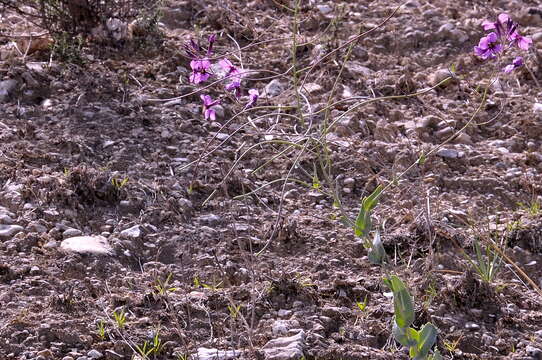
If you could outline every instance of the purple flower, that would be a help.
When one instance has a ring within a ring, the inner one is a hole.
[[[190,61],[190,65],[193,71],[191,75],[189,81],[195,84],[198,84],[207,80],[211,75],[208,71],[210,69],[211,65],[210,61],[204,58],[205,59],[197,59]]]
[[[184,48],[189,57],[194,58],[196,58],[201,51],[201,48],[199,44],[197,43],[192,39],[190,39],[189,42],[185,43]]]
[[[512,64],[507,65],[503,70],[506,74],[507,73],[511,72],[517,68],[522,66],[523,65],[523,61],[522,57],[517,57],[513,60]]]
[[[509,15],[505,13],[501,13],[498,17],[497,22],[492,22],[487,20],[482,23],[484,30],[495,30],[496,34],[500,39],[504,34],[508,39],[513,32],[514,32],[517,27],[517,24],[513,22]]]
[[[213,121],[216,120],[216,113],[214,109],[212,109],[212,107],[220,103],[220,99],[214,100],[212,100],[211,96],[204,94],[203,94],[199,96],[202,99],[203,103],[203,109],[204,117],[207,121],[209,119]]]
[[[241,87],[240,89],[241,84],[239,79],[236,79],[225,86],[225,89],[228,91],[232,91],[234,92],[234,96],[238,99],[240,97],[241,93]]]
[[[219,61],[219,65],[226,71],[226,77],[231,77],[232,81],[224,87],[228,91],[234,91],[234,95],[238,98],[240,97],[241,89],[240,90],[241,82],[241,74],[239,70],[227,59],[223,59]]]
[[[511,42],[519,48],[523,50],[528,50],[529,47],[532,42],[531,38],[521,36],[517,31],[514,31],[510,36],[510,38]]]
[[[479,45],[474,47],[474,52],[480,57],[485,60],[486,59],[495,58],[499,52],[503,49],[502,45],[498,43],[498,38],[496,32],[490,32],[487,36],[480,38]]]
[[[227,59],[223,59],[219,61],[219,65],[226,71],[226,76],[235,75],[236,75],[240,74],[239,70]]]
[[[257,101],[259,97],[259,93],[257,89],[251,89],[248,91],[249,95],[249,100],[245,107],[245,109],[247,109],[254,106]]]

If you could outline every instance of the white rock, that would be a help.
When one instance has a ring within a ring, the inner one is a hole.
[[[71,228],[67,229],[63,232],[63,238],[65,239],[82,235],[82,231],[77,229]]]
[[[120,232],[120,236],[126,239],[137,239],[141,237],[142,233],[141,229],[139,225],[135,225],[131,227]]]
[[[112,249],[107,241],[107,239],[101,236],[76,236],[62,241],[61,246],[62,249],[68,252],[83,253],[99,255],[109,255],[112,253]]]
[[[452,149],[440,149],[436,154],[436,155],[444,158],[448,158],[455,159],[460,157],[460,153],[456,150]]]
[[[323,5],[317,5],[317,9],[324,15],[326,15],[332,12],[333,11],[332,7],[326,4],[321,4]]]
[[[100,352],[96,350],[92,349],[86,355],[92,359],[99,359],[103,357],[103,354]]]
[[[534,103],[533,106],[533,112],[538,113],[542,113],[542,103]]]
[[[197,351],[197,356],[198,360],[225,360],[238,358],[242,353],[242,351],[234,350],[222,350],[200,347]]]
[[[271,340],[263,346],[262,350],[264,351],[266,360],[296,360],[304,356],[303,352],[305,337],[305,332],[302,330],[296,334],[292,336],[288,337],[282,337]]]
[[[276,96],[280,94],[284,91],[285,87],[285,83],[284,85],[280,80],[276,79],[274,79],[265,86],[265,92],[268,96],[272,97]]]

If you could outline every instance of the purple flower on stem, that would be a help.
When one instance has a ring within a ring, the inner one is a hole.
[[[219,65],[226,71],[226,77],[231,77],[232,81],[224,87],[228,91],[234,91],[235,98],[239,98],[241,94],[241,88],[240,90],[241,82],[241,74],[237,67],[236,67],[227,59],[223,59],[219,61]]]
[[[498,38],[496,32],[490,32],[487,36],[480,38],[479,45],[474,47],[475,54],[484,59],[491,59],[496,57],[498,53],[502,51],[503,47],[499,42],[498,44]]]
[[[184,47],[186,52],[188,56],[192,58],[196,58],[201,51],[201,48],[199,44],[197,43],[192,39],[190,39],[190,41],[186,43],[185,43]]]
[[[193,71],[191,75],[189,81],[195,84],[198,84],[207,80],[211,75],[208,71],[210,69],[211,65],[210,61],[206,59],[195,59],[190,62],[190,65]]]
[[[510,35],[514,32],[517,27],[517,24],[513,22],[509,15],[505,13],[501,13],[498,17],[497,22],[491,22],[487,20],[482,23],[484,30],[494,30],[500,39],[504,34],[508,38],[510,38]]]
[[[249,95],[249,100],[245,107],[245,110],[254,106],[256,103],[259,97],[259,93],[257,89],[251,89],[248,91]]]
[[[523,65],[523,61],[522,57],[517,57],[513,60],[512,64],[507,65],[503,70],[506,74],[507,73],[511,72],[517,68],[522,66]]]
[[[220,99],[214,100],[212,100],[211,96],[202,94],[200,97],[202,99],[203,103],[203,109],[204,117],[207,121],[209,119],[213,121],[216,120],[216,113],[214,109],[212,109],[212,107],[220,103]]]
[[[240,74],[239,70],[227,59],[223,59],[219,61],[219,65],[226,71],[226,76],[235,75],[236,75]]]
[[[226,90],[229,91],[233,91],[236,98],[239,99],[239,98],[241,94],[241,87],[240,89],[241,84],[239,79],[235,79],[227,85],[225,87]]]
[[[529,47],[532,42],[531,38],[521,36],[517,31],[514,31],[510,36],[510,38],[511,42],[519,48],[523,50],[528,50]]]

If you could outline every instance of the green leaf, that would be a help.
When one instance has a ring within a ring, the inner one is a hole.
[[[443,360],[443,358],[438,349],[436,349],[434,353],[430,359],[435,360]]]
[[[415,359],[420,360],[425,359],[429,353],[430,349],[432,348],[436,341],[437,335],[437,330],[435,326],[430,323],[426,323],[419,332],[419,338],[417,342],[418,357]]]
[[[384,279],[384,283],[391,289],[394,295],[394,303],[395,319],[398,326],[402,328],[407,328],[413,323],[414,319],[414,311],[412,299],[405,285],[397,276],[393,275],[388,279]]]
[[[405,331],[405,329],[399,327],[396,323],[396,321],[393,321],[392,332],[393,335],[396,341],[400,343],[402,345],[406,347],[410,347],[416,344],[411,341],[408,337]]]
[[[386,253],[382,243],[381,237],[379,231],[376,231],[371,247],[368,254],[368,258],[371,263],[379,265],[382,264],[386,256]]]
[[[371,220],[370,213],[377,204],[378,203],[378,199],[383,189],[382,185],[378,185],[376,189],[367,197],[363,197],[361,203],[360,210],[356,219],[354,226],[354,231],[356,236],[360,237],[364,237],[368,235],[370,231],[371,227]]]

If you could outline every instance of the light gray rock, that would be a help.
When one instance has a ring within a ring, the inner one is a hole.
[[[274,79],[265,86],[265,92],[268,96],[273,97],[278,95],[282,93],[285,89],[286,85],[279,80],[278,79]]]
[[[527,355],[530,356],[534,359],[542,359],[542,350],[539,348],[529,345],[527,345],[526,350]]]
[[[242,351],[234,350],[222,350],[200,347],[197,351],[197,356],[198,360],[222,360],[235,359],[239,357],[242,353]]]
[[[16,80],[12,79],[7,79],[9,80],[0,81],[0,102],[6,102],[9,98],[15,91],[17,87],[18,83]]]
[[[472,331],[476,331],[480,329],[480,325],[477,324],[473,322],[468,322],[465,324],[465,328]]]
[[[91,349],[87,354],[88,357],[92,359],[101,359],[103,356],[104,355],[100,352],[94,349]]]
[[[542,103],[534,103],[533,106],[533,112],[536,113],[542,113]]]
[[[4,240],[3,241],[11,239],[13,236],[20,232],[24,229],[22,226],[16,225],[0,225],[0,240]]]
[[[14,222],[13,218],[6,214],[0,214],[0,224],[12,224]]]
[[[322,5],[317,5],[317,9],[319,10],[322,15],[326,15],[332,12],[333,10],[334,9],[330,6],[326,4],[320,4]]]
[[[444,158],[456,159],[460,157],[460,152],[454,149],[439,149],[441,150],[437,151],[436,155],[441,157]]]
[[[304,356],[303,352],[305,339],[305,332],[302,330],[296,334],[292,336],[286,337],[282,337],[271,340],[264,345],[262,349],[265,355],[265,360],[296,360]]]
[[[77,229],[71,228],[69,228],[63,232],[63,238],[65,239],[82,235],[82,231]]]
[[[220,224],[222,220],[223,219],[219,216],[214,214],[210,214],[206,215],[203,215],[198,218],[199,221],[203,224],[210,226],[216,226]]]
[[[352,61],[352,62],[347,63],[345,67],[346,73],[348,75],[352,78],[364,77],[368,77],[374,74],[374,70],[362,65],[362,64],[356,61]]]
[[[142,233],[141,229],[139,225],[135,225],[131,227],[120,232],[120,236],[123,238],[128,239],[137,239],[141,237]]]
[[[78,236],[63,240],[60,246],[64,251],[69,252],[92,254],[99,255],[109,255],[112,253],[112,249],[109,244],[106,238],[99,236]]]

